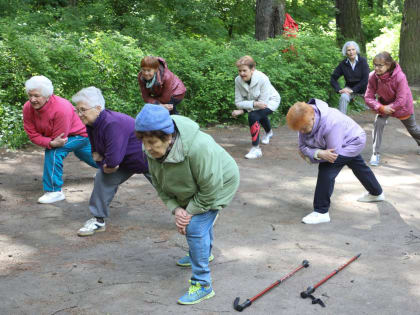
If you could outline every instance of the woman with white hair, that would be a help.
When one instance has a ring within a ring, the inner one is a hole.
[[[38,203],[53,203],[65,199],[62,189],[63,181],[62,177],[63,171],[63,159],[72,151],[81,160],[93,167],[97,167],[92,157],[90,144],[85,127],[75,112],[71,103],[65,99],[53,94],[53,86],[51,81],[44,76],[34,76],[25,82],[25,87],[29,100],[23,105],[23,121],[24,129],[32,143],[45,148],[45,152],[43,178],[43,183],[44,195],[38,199]]]
[[[347,108],[350,101],[358,94],[363,97],[367,87],[370,70],[366,59],[360,55],[360,49],[358,44],[353,41],[347,41],[342,48],[342,53],[345,58],[335,69],[331,76],[330,83],[337,93],[340,93],[339,110],[345,114],[347,113]],[[342,76],[344,76],[345,82],[345,87],[341,89],[338,79]]]
[[[136,136],[134,132],[135,120],[131,117],[121,113],[105,109],[105,101],[100,89],[92,86],[81,90],[72,97],[72,101],[76,104],[76,110],[82,121],[86,126],[90,141],[92,145],[93,157],[99,168],[95,178],[94,185],[89,204],[89,208],[93,218],[85,222],[84,226],[78,231],[78,236],[87,236],[92,235],[96,232],[106,231],[105,218],[109,217],[109,206],[118,189],[119,185],[123,183],[135,174],[143,174],[150,182],[147,159],[142,149],[142,142]]]

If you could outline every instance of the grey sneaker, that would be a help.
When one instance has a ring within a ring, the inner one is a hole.
[[[103,232],[106,230],[106,226],[105,222],[101,223],[96,218],[92,218],[85,222],[85,223],[83,227],[78,230],[77,235],[80,236],[89,236],[94,234],[97,232]]]
[[[362,196],[357,199],[357,201],[362,202],[376,202],[383,201],[385,200],[385,196],[383,192],[379,195],[375,196],[376,195],[372,195],[368,192],[362,195]]]
[[[379,166],[380,162],[380,154],[372,154],[370,161],[370,165],[373,166]]]

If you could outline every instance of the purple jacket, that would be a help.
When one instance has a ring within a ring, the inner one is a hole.
[[[391,104],[391,107],[396,111],[391,115],[394,117],[404,117],[414,113],[413,100],[412,94],[405,75],[398,64],[392,73],[392,74],[388,72],[381,76],[377,76],[374,71],[370,73],[369,77],[367,90],[365,94],[365,102],[371,109],[379,113],[380,107],[383,105],[387,105]],[[378,95],[378,100],[376,99],[376,95]]]
[[[148,172],[148,167],[147,158],[142,149],[142,142],[136,138],[134,131],[135,129],[135,120],[131,117],[125,114],[104,109],[100,114],[92,126],[87,126],[87,130],[92,148],[92,152],[97,152],[104,157],[103,162],[96,162],[101,169],[104,163],[109,167],[114,167],[118,166],[123,169],[135,173],[143,173]]]
[[[314,155],[317,150],[334,149],[337,154],[348,157],[354,157],[360,154],[365,145],[366,139],[366,135],[363,129],[352,119],[335,108],[330,108],[327,103],[317,99],[312,99],[307,103],[313,106],[315,113],[315,119],[312,131],[308,134],[299,133],[299,150],[313,163],[325,162],[325,160],[318,160],[314,159]]]

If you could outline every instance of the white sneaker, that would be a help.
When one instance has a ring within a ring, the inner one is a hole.
[[[262,153],[261,148],[257,147],[252,147],[250,151],[245,156],[245,158],[250,159],[254,159],[258,158],[262,156]]]
[[[372,154],[370,161],[370,165],[373,166],[379,166],[380,162],[380,154]]]
[[[362,202],[376,202],[383,201],[385,200],[385,196],[384,193],[382,193],[379,195],[378,196],[372,195],[368,192],[365,192],[362,196],[357,199],[357,201]]]
[[[306,224],[314,224],[325,223],[330,222],[330,217],[328,211],[327,213],[323,213],[315,212],[315,211],[302,218],[302,222]]]
[[[56,191],[58,192],[47,192],[42,196],[38,199],[38,203],[47,204],[52,203],[63,200],[65,199],[65,195],[60,191]]]
[[[273,136],[273,133],[271,129],[269,133],[264,135],[261,141],[261,143],[265,145],[268,144],[269,144],[270,140]]]
[[[103,232],[106,230],[106,226],[105,222],[102,223],[98,221],[97,220],[96,218],[92,218],[85,222],[85,223],[83,227],[78,230],[77,235],[80,236],[88,236],[92,235],[97,232]]]

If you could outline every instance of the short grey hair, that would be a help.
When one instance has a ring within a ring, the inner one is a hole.
[[[352,41],[350,41],[346,42],[343,46],[342,51],[343,56],[347,56],[346,53],[347,47],[350,46],[354,46],[356,50],[357,53],[360,54],[360,48],[358,44],[356,42]]]
[[[74,95],[72,97],[72,101],[75,103],[81,102],[85,102],[89,107],[94,107],[99,105],[101,107],[101,111],[105,109],[105,100],[102,94],[101,90],[93,86],[82,89]]]
[[[27,95],[32,90],[36,89],[40,91],[41,95],[45,97],[50,97],[53,93],[53,86],[51,80],[44,76],[40,75],[41,76],[34,76],[25,82],[25,88]]]

